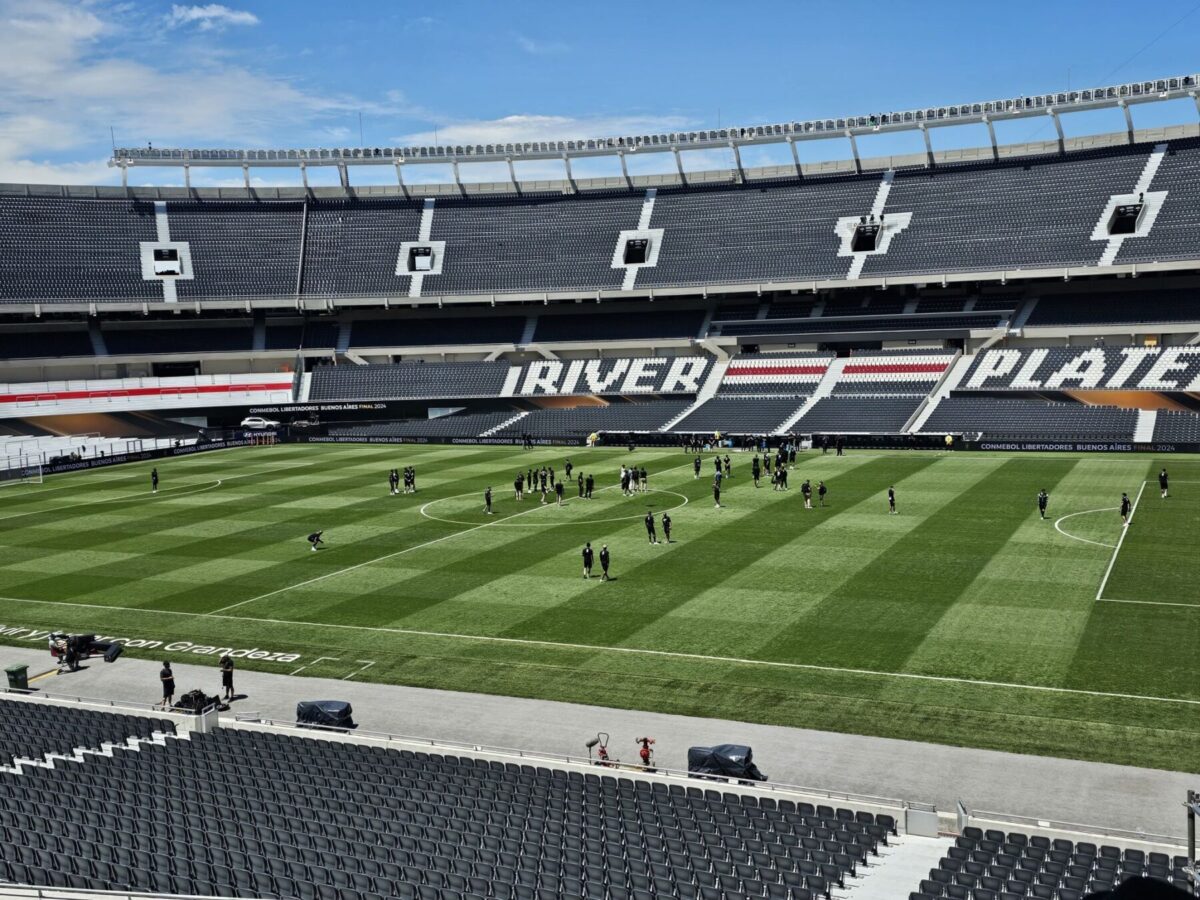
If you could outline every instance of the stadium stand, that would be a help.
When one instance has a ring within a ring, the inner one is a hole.
[[[931,900],[942,896],[956,900],[1006,900],[1030,896],[1042,900],[1079,900],[1089,894],[1107,892],[1128,879],[1152,878],[1188,890],[1191,886],[1185,870],[1187,858],[1142,850],[1068,839],[966,827],[927,879],[921,882],[919,891],[909,894],[909,900]]]
[[[1137,423],[1137,410],[1105,406],[1092,406],[1081,403],[1049,403],[1037,400],[979,397],[954,393],[939,403],[921,429],[925,433],[981,433],[987,437],[1029,440],[1046,438],[1081,441],[1128,441],[1133,439]]]
[[[907,396],[877,397],[855,396],[832,396],[818,400],[799,420],[796,427],[806,432],[823,433],[900,433],[921,402],[921,397]]]
[[[960,388],[968,390],[1008,390],[1025,391],[1042,389],[1061,390],[1082,389],[1157,390],[1193,390],[1200,381],[1200,346],[1171,347],[1145,346],[1121,347],[1093,346],[1086,347],[1016,348],[990,349],[979,354],[959,383]]]
[[[911,224],[894,238],[887,253],[868,256],[863,275],[891,275],[972,270],[996,270],[1096,264],[1105,245],[1090,238],[1110,196],[1131,191],[1147,161],[1151,146],[1133,146],[992,163],[939,167],[936,174],[924,169],[896,172],[884,211],[885,216],[898,212],[912,212]],[[1142,241],[1125,242],[1139,259],[1145,259]]]
[[[190,248],[194,278],[176,281],[179,300],[217,297],[286,297],[295,295],[298,282],[305,206],[297,202],[206,201],[202,202],[169,202],[167,208],[171,241],[187,242]]]
[[[153,204],[121,200],[91,200],[0,194],[0,299],[34,298],[48,302],[77,299],[98,301],[128,299],[162,301],[163,293],[160,284],[142,280],[138,243],[157,240]],[[63,247],[63,235],[70,235],[69,249]]]
[[[414,398],[498,397],[511,366],[504,362],[436,363],[405,362],[393,364],[323,366],[312,370],[309,400],[399,399]]]
[[[477,437],[513,418],[516,413],[508,412],[457,414],[428,419],[419,419],[381,423],[368,423],[359,425],[329,428],[330,437],[354,438],[429,437],[464,438]]]
[[[1192,443],[1200,443],[1200,417],[1197,413],[1172,410],[1158,410],[1152,439],[1157,442]]]
[[[853,332],[951,332],[960,333],[975,329],[995,329],[1005,319],[1001,316],[989,313],[966,315],[915,315],[900,317],[875,317],[865,315],[838,319],[822,317],[785,321],[760,320],[751,322],[717,323],[714,328],[721,336],[737,336],[779,334],[807,334]]]
[[[22,830],[3,827],[0,879],[36,887],[317,900],[358,900],[374,896],[439,900],[476,896],[528,900],[583,896],[633,900],[648,896],[694,898],[746,896],[799,900],[827,897],[869,866],[898,829],[892,816],[745,793],[723,784],[724,791],[602,771],[592,772],[303,737],[271,731],[223,728],[129,749],[120,747],[69,766],[0,773],[0,808],[22,814]],[[81,795],[106,797],[103,807],[68,817],[54,814],[58,797]]]
[[[718,396],[704,402],[670,429],[677,433],[693,433],[768,434],[777,430],[807,402],[804,397],[790,398],[769,397],[763,398],[722,397]]]
[[[535,437],[564,436],[586,436],[595,432],[657,432],[691,404],[687,401],[665,400],[633,403],[615,403],[604,406],[583,406],[568,408],[544,409],[532,412],[497,433],[513,436],[528,433]]]
[[[229,322],[222,325],[166,328],[160,327],[109,329],[104,330],[104,342],[110,355],[138,355],[166,353],[248,352],[253,347],[253,329],[249,322]]]
[[[823,354],[811,353],[802,355],[794,354],[740,356],[732,361],[726,370],[718,390],[718,396],[744,395],[800,397],[810,395],[825,374],[833,357]]]
[[[473,344],[516,343],[520,341],[525,324],[525,317],[511,316],[473,316],[433,319],[387,318],[362,318],[353,320],[350,343],[353,348]]]
[[[1197,292],[1182,290],[1159,290],[1109,294],[1098,294],[1064,297],[1044,297],[1039,300],[1025,323],[1027,327],[1072,326],[1119,324],[1159,324],[1196,321],[1200,314]]]
[[[310,203],[307,216],[302,289],[304,293],[317,296],[374,295],[407,296],[410,284],[409,275],[396,275],[401,242],[417,240],[422,206],[420,201],[381,199],[320,200]]]
[[[0,699],[0,767],[11,766],[18,760],[40,760],[48,754],[71,756],[79,749],[84,748],[99,751],[104,744],[122,744],[134,737],[150,739],[154,734],[175,734],[175,724],[167,719],[118,714],[65,706]]]
[[[538,342],[589,341],[667,338],[695,338],[705,318],[705,310],[695,310],[664,312],[639,311],[586,315],[543,315],[539,318],[533,339]]]
[[[884,213],[912,215],[884,252],[863,256],[862,276],[918,277],[934,273],[1096,266],[1107,244],[1091,236],[1111,196],[1132,191],[1155,147],[1144,143],[982,163],[951,164],[895,171]],[[247,297],[407,297],[414,286],[399,256],[402,243],[418,239],[425,206],[419,201],[397,198],[359,198],[339,200],[165,200],[171,240],[189,244],[195,278],[175,280],[180,299]],[[648,224],[663,231],[656,264],[638,269],[635,286],[641,289],[848,278],[857,262],[843,252],[836,222],[869,212],[882,183],[878,173],[658,190]],[[440,273],[423,276],[420,296],[448,295],[620,291],[626,271],[613,263],[619,233],[636,228],[646,199],[642,191],[593,192],[437,198],[429,218],[430,240],[445,242]],[[141,276],[139,243],[156,241],[154,202],[5,193],[0,196],[0,300],[165,300],[162,286]],[[1200,141],[1172,140],[1151,187],[1168,195],[1149,235],[1123,241],[1117,263],[1150,263],[1196,255],[1189,214],[1200,191]],[[824,317],[897,314],[904,303],[890,297],[832,301]],[[71,235],[70,253],[62,252],[61,235]]]

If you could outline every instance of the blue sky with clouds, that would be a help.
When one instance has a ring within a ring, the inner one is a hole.
[[[847,115],[1151,78],[1200,70],[1200,3],[1141,7],[1113,0],[987,3],[886,0],[715,2],[467,2],[237,2],[202,4],[159,2],[0,0],[0,181],[111,183],[119,180],[107,165],[110,125],[119,145],[194,146],[342,146],[358,144],[360,113],[366,144],[455,143],[585,137]],[[1136,109],[1138,126],[1197,121],[1196,107],[1182,102]],[[1119,113],[1099,113],[1066,118],[1068,134],[1121,128]],[[913,135],[860,141],[863,155],[915,150],[919,137]],[[1050,124],[1025,120],[999,128],[1001,141],[1047,138]],[[956,128],[936,134],[938,147],[979,145],[987,132]],[[819,142],[802,150],[808,159],[845,157],[842,142]],[[177,172],[136,170],[137,183],[175,183]],[[257,184],[298,183],[293,174],[259,170]],[[578,174],[609,174],[610,160],[583,164]],[[724,164],[719,155],[689,160],[690,169]],[[748,165],[778,161],[765,149],[746,156]],[[230,183],[227,172],[198,176],[194,183]],[[505,176],[474,166],[471,181]],[[539,164],[527,164],[520,177],[544,176]]]

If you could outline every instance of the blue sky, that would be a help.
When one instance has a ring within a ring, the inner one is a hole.
[[[156,2],[0,0],[0,182],[113,183],[120,179],[107,166],[110,126],[119,145],[192,146],[356,146],[360,116],[367,145],[570,138],[793,120],[960,102],[1200,71],[1200,3],[1145,7],[1154,13],[1137,19],[1129,2],[962,2],[711,2],[457,2],[237,2],[202,4]],[[1139,127],[1198,120],[1193,104],[1139,106],[1134,115]],[[1068,134],[1121,128],[1119,113],[1098,113],[1066,118]],[[863,155],[916,150],[920,138],[912,135],[860,141]],[[999,128],[1001,141],[1048,138],[1051,125],[1025,120]],[[987,132],[971,128],[938,131],[938,147],[979,145]],[[804,145],[807,159],[843,158],[849,152],[843,141]],[[178,183],[178,172],[136,169],[134,183]],[[257,170],[256,184],[298,183],[293,174]],[[720,155],[696,155],[686,163],[693,170],[727,164]],[[506,177],[481,165],[463,173],[470,181]],[[784,161],[771,150],[746,155],[747,165]],[[238,183],[226,172],[195,176],[196,183]],[[610,174],[611,161],[583,164],[578,174]],[[524,179],[558,172],[532,162],[519,170]],[[356,180],[391,182],[385,172]],[[655,169],[664,161],[648,158],[637,165]],[[431,168],[428,181],[448,177]]]

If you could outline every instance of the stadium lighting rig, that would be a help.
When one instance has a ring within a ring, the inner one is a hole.
[[[350,189],[348,169],[355,166],[394,166],[398,184],[407,193],[403,169],[410,165],[451,164],[456,185],[465,196],[459,164],[506,162],[513,187],[519,192],[514,162],[562,160],[568,183],[575,187],[572,159],[617,155],[627,187],[634,189],[625,158],[630,154],[672,153],[682,183],[688,182],[681,158],[682,151],[731,150],[739,179],[746,180],[739,148],[784,143],[790,146],[796,177],[803,177],[796,142],[842,138],[848,139],[856,171],[862,172],[857,137],[917,130],[923,134],[927,166],[935,165],[930,130],[943,127],[984,124],[988,129],[993,159],[1000,157],[993,123],[1048,115],[1054,121],[1060,153],[1066,150],[1061,115],[1119,107],[1123,111],[1129,143],[1134,141],[1133,105],[1191,98],[1200,114],[1200,75],[1192,74],[1109,86],[854,116],[740,127],[561,141],[463,145],[294,149],[193,149],[115,148],[108,166],[120,168],[125,186],[129,167],[182,167],[189,188],[191,167],[242,168],[246,187],[250,187],[250,168],[299,168],[306,188],[308,167],[337,167],[343,189]]]

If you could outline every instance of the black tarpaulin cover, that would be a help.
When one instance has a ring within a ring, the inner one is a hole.
[[[743,745],[723,744],[710,747],[690,747],[688,753],[688,772],[694,774],[713,775],[762,781],[766,781],[767,777],[753,764],[751,748]]]
[[[330,727],[351,728],[355,727],[352,717],[352,708],[349,702],[337,700],[321,700],[317,701],[301,701],[297,703],[296,712],[296,719],[298,724],[310,724]]]

